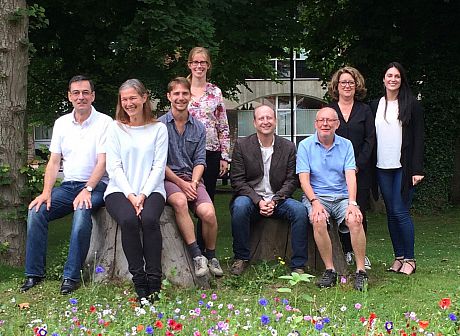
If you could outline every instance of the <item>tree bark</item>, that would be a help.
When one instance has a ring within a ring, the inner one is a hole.
[[[24,189],[25,179],[20,172],[20,168],[25,166],[27,149],[26,144],[26,112],[27,90],[28,46],[28,18],[26,12],[26,0],[0,0],[0,244],[8,243],[8,249],[0,255],[1,261],[14,265],[23,264],[25,245],[26,228],[24,214],[20,209],[24,207],[21,193]]]

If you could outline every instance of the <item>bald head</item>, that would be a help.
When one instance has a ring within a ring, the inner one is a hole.
[[[317,120],[323,118],[327,118],[332,119],[330,118],[337,119],[338,119],[338,115],[336,111],[333,108],[329,107],[324,107],[317,111],[316,118]]]

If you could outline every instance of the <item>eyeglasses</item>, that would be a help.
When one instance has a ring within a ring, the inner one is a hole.
[[[356,83],[354,82],[356,81],[339,81],[339,82],[342,87],[346,87],[348,85],[350,87],[354,87]]]
[[[195,67],[199,66],[203,66],[203,67],[209,64],[208,63],[207,61],[189,61],[191,62],[187,62],[191,65]]]
[[[327,124],[331,124],[339,120],[337,119],[331,119],[327,118],[323,118],[321,119],[316,119],[315,121],[320,124],[324,124],[326,122]]]
[[[90,96],[92,92],[88,90],[78,91],[80,90],[74,90],[70,92],[73,97],[79,97],[80,95],[80,93],[83,97],[87,97]]]

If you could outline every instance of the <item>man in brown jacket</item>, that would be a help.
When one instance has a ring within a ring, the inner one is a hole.
[[[234,198],[230,206],[232,228],[234,260],[231,270],[234,275],[240,275],[246,268],[250,259],[250,252],[249,243],[251,223],[257,221],[263,217],[269,217],[286,219],[290,223],[292,232],[291,243],[292,248],[291,269],[301,274],[307,260],[307,227],[308,217],[305,207],[298,201],[290,198],[298,186],[298,181],[295,170],[296,158],[296,149],[294,143],[275,135],[276,121],[276,114],[269,106],[261,105],[254,110],[254,126],[257,132],[245,138],[237,140],[232,156],[231,171],[231,183],[235,193]]]

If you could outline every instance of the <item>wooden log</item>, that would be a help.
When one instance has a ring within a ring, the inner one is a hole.
[[[285,260],[289,260],[292,254],[291,245],[290,228],[290,224],[285,220],[269,218],[262,218],[259,222],[252,224],[251,229],[250,243],[251,249],[251,260],[255,261],[260,260],[275,260],[279,257]],[[335,268],[339,274],[347,274],[347,266],[343,252],[338,232],[335,226],[329,233],[331,239],[333,250],[333,260]],[[317,271],[323,271],[325,267],[315,243],[312,226],[308,225],[307,235],[308,247],[308,258],[307,267],[312,270]]]
[[[123,280],[131,280],[131,275],[128,270],[128,264],[122,248],[120,227],[111,217],[108,213],[105,208],[101,208],[93,217],[93,227],[89,252],[86,261],[90,275],[89,277],[96,282]],[[170,206],[166,206],[160,218],[160,227],[163,237],[162,260],[162,265],[163,275],[174,285],[184,288],[196,287],[203,288],[209,288],[210,276],[196,277],[194,271],[193,261],[187,252],[185,244],[178,229],[173,210]],[[103,272],[95,273],[96,266],[101,266],[106,270]]]

